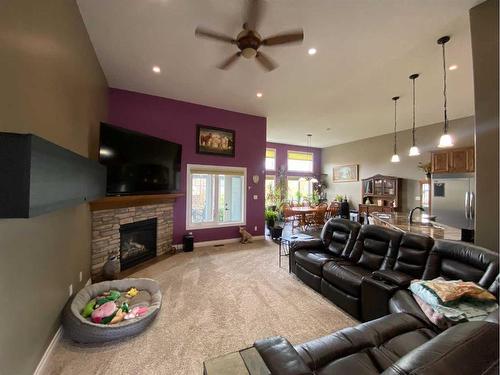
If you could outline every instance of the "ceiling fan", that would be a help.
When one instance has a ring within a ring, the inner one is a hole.
[[[266,71],[271,71],[277,68],[278,64],[271,59],[268,55],[258,49],[262,46],[271,46],[282,45],[292,43],[302,42],[304,37],[303,29],[299,29],[287,32],[280,33],[263,39],[260,34],[256,31],[258,24],[264,10],[263,0],[248,0],[248,5],[246,9],[245,20],[242,31],[235,38],[200,27],[196,27],[195,34],[198,37],[207,38],[227,43],[234,44],[238,47],[239,51],[229,57],[219,64],[218,68],[223,70],[227,69],[231,66],[242,56],[249,59],[254,58]]]

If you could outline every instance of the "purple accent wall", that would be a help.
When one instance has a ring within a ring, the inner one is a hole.
[[[109,92],[109,100],[108,123],[182,144],[181,191],[186,192],[186,164],[196,164],[247,167],[247,200],[246,223],[247,230],[254,235],[264,235],[264,202],[265,178],[264,163],[266,143],[266,118],[239,113],[191,103],[111,88]],[[236,153],[234,158],[196,154],[196,128],[197,124],[208,125],[235,130],[235,149]],[[192,231],[196,242],[235,238],[239,236],[238,227],[224,227],[226,228],[204,229]],[[186,232],[186,197],[177,200],[174,209],[174,243],[182,243],[182,237]],[[252,175],[260,175],[259,184],[253,184]],[[257,195],[258,199],[254,200],[252,195]],[[258,229],[254,230],[255,225]]]
[[[266,145],[267,148],[272,148],[276,149],[276,169],[275,173],[276,177],[281,166],[285,167],[287,177],[288,176],[313,176],[319,179],[321,172],[321,149],[312,147],[311,148],[302,146],[293,145],[278,143],[267,142]],[[287,150],[293,151],[309,152],[313,152],[313,173],[293,172],[289,172],[286,170],[287,166]],[[272,175],[273,173],[267,170],[266,175]]]

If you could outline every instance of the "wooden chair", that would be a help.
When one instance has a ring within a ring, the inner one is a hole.
[[[283,208],[283,214],[285,222],[285,224],[290,223],[292,227],[292,233],[295,228],[299,226],[300,218],[291,210],[289,205],[284,205]]]
[[[314,213],[306,218],[307,223],[309,226],[313,226],[318,228],[322,228],[325,222],[325,217],[328,207],[329,206],[325,203],[320,203],[322,204],[319,204]]]

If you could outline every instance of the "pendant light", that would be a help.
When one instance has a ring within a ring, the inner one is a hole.
[[[397,153],[397,101],[400,97],[398,96],[391,98],[394,102],[394,153],[391,158],[391,162],[395,163],[400,162],[400,159],[398,154]]]
[[[443,66],[443,86],[444,108],[444,130],[439,142],[438,147],[442,148],[451,147],[453,146],[453,141],[451,137],[448,133],[448,129],[449,125],[448,123],[447,106],[447,84],[446,63],[445,44],[450,40],[450,36],[444,36],[438,39],[437,43],[442,46]]]
[[[307,134],[307,145],[309,153],[313,154],[312,149],[311,142],[312,134]],[[306,179],[307,181],[311,181],[312,183],[316,183],[319,181],[314,177],[307,177]]]
[[[412,115],[412,146],[409,151],[409,156],[416,156],[420,155],[420,153],[419,149],[416,145],[416,141],[415,134],[416,130],[415,113],[415,79],[419,77],[419,74],[413,74],[408,77],[412,80],[412,110],[413,108]]]

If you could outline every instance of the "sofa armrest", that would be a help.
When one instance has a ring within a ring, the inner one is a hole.
[[[386,281],[395,285],[401,288],[407,288],[410,284],[414,277],[397,271],[391,270],[379,270],[372,273],[372,277],[377,280]]]
[[[361,312],[362,320],[366,322],[367,321],[373,320],[389,314],[389,301],[395,292],[400,289],[398,286],[383,280],[377,280],[371,277],[363,277],[361,285]]]
[[[320,239],[311,239],[309,240],[295,240],[291,241],[290,246],[290,251],[295,251],[303,249],[325,249],[325,247],[322,240]]]
[[[295,257],[294,255],[296,251],[305,249],[305,250],[309,249],[314,250],[323,250],[326,248],[323,243],[322,239],[312,239],[308,240],[291,240],[289,247],[289,271],[295,273],[296,269],[295,268]]]
[[[312,370],[308,367],[291,344],[284,337],[273,337],[255,341],[254,346],[259,353],[272,375],[311,375],[313,374]]]

